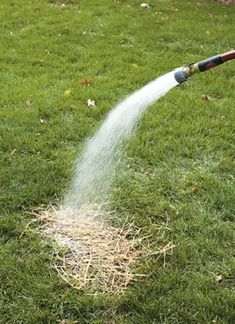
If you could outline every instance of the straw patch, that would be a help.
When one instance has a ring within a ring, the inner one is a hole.
[[[146,242],[147,238],[140,237],[139,232],[132,224],[125,225],[121,228],[116,228],[110,225],[107,221],[101,220],[101,210],[99,209],[92,213],[93,208],[86,208],[76,213],[63,210],[54,210],[38,215],[37,219],[41,225],[41,230],[43,234],[48,235],[56,242],[55,248],[57,252],[57,260],[55,266],[61,277],[74,288],[92,293],[102,292],[107,293],[118,293],[123,292],[129,283],[142,275],[133,273],[133,265],[138,257],[149,254]],[[60,252],[63,248],[63,253]]]

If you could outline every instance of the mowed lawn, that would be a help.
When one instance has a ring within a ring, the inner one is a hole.
[[[93,295],[77,291],[64,282],[53,267],[55,256],[52,246],[37,233],[37,223],[29,224],[34,217],[27,213],[34,208],[45,208],[61,200],[71,181],[73,164],[87,137],[92,135],[115,104],[153,79],[178,67],[234,48],[235,24],[235,5],[220,5],[210,0],[150,0],[150,8],[142,9],[138,0],[57,0],[0,0],[0,154],[0,323],[214,323],[235,323],[234,305],[235,301],[234,288],[235,268],[233,259],[235,195],[234,179],[235,157],[234,152],[235,100],[235,60],[195,77],[186,84],[175,88],[147,111],[139,122],[134,135],[127,144],[113,188],[112,205],[121,221],[128,216],[144,233],[151,234],[151,241],[157,249],[167,245],[174,246],[167,255],[149,257],[138,262],[137,270],[147,276],[129,286],[125,293],[117,296]],[[87,108],[87,99],[95,100],[97,107]]]

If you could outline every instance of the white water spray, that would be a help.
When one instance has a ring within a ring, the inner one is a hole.
[[[101,204],[107,202],[110,191],[110,187],[114,178],[116,168],[121,156],[123,141],[130,137],[139,118],[147,107],[157,101],[160,97],[164,95],[179,83],[175,79],[173,71],[158,78],[148,84],[128,97],[120,103],[110,112],[98,131],[87,142],[81,156],[78,160],[76,166],[75,174],[72,186],[65,198],[63,208],[66,210],[79,210],[82,206],[86,206],[92,204]]]

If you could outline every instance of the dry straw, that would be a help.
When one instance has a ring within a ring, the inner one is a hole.
[[[133,266],[139,257],[156,254],[159,255],[165,255],[172,252],[173,246],[169,245],[157,252],[152,252],[148,241],[148,237],[140,237],[140,231],[131,224],[125,224],[120,228],[112,227],[107,220],[105,221],[102,213],[102,209],[89,206],[79,211],[79,214],[70,213],[62,209],[58,210],[53,209],[37,215],[37,219],[40,223],[42,233],[50,236],[56,244],[53,245],[57,252],[57,258],[55,266],[61,277],[68,283],[75,288],[92,294],[100,292],[114,294],[123,292],[129,283],[144,275],[138,274],[133,272]]]

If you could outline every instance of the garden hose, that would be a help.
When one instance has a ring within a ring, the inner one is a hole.
[[[182,83],[188,80],[194,74],[206,71],[219,65],[230,60],[235,59],[235,50],[231,50],[231,51],[221,54],[212,57],[204,60],[197,63],[192,63],[185,67],[182,67],[176,70],[174,76],[176,80],[178,83]]]

